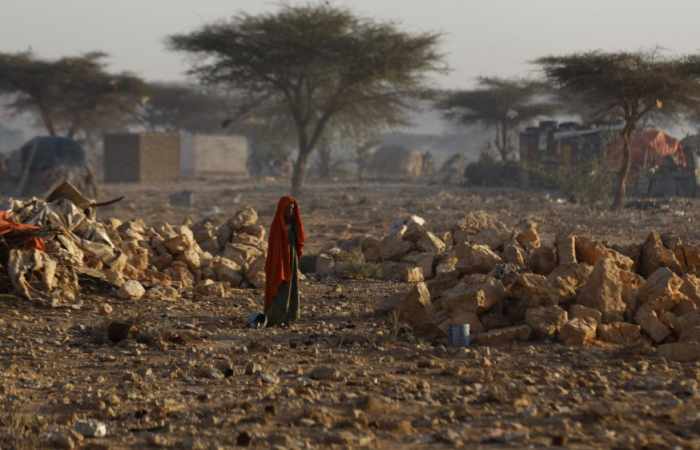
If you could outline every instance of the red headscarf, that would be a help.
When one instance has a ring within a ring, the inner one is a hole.
[[[269,307],[276,295],[280,284],[291,281],[292,277],[292,272],[290,246],[286,216],[289,206],[294,204],[294,219],[296,227],[296,251],[299,258],[301,257],[305,239],[305,235],[299,207],[297,202],[291,195],[280,198],[270,230],[268,244],[268,251],[265,268],[266,274],[265,305],[265,310]]]

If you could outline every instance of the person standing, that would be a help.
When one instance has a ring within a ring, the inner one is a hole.
[[[298,270],[305,239],[304,229],[298,202],[292,196],[285,196],[279,200],[274,218],[270,228],[266,264],[265,314],[267,321],[267,326],[285,326],[300,317],[300,295]]]

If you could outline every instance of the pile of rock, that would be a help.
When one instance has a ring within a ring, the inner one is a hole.
[[[662,353],[676,360],[700,359],[700,277],[700,247],[685,244],[672,236],[661,236],[653,231],[642,245],[611,247],[584,236],[559,235],[552,245],[543,245],[536,223],[526,222],[512,231],[496,221],[471,216],[452,231],[454,247],[449,253],[454,260],[454,270],[442,272],[426,283],[418,283],[408,294],[390,300],[384,309],[395,309],[401,320],[410,324],[418,334],[433,338],[445,338],[448,325],[469,323],[476,343],[491,345],[535,338],[557,339],[569,345],[584,345],[597,340],[614,344],[629,345],[645,341],[659,345]]]
[[[335,274],[342,274],[348,271],[350,265],[368,264],[377,266],[380,270],[375,271],[376,275],[382,279],[415,283],[430,279],[445,270],[441,257],[445,254],[448,247],[444,240],[427,229],[425,220],[417,216],[410,216],[409,218],[395,223],[387,236],[382,239],[368,237],[344,241],[320,254],[315,260],[315,272],[322,275]]]
[[[208,221],[203,221],[191,227],[187,225],[175,226],[166,223],[155,227],[147,226],[141,219],[123,222],[112,218],[104,222],[97,221],[92,211],[82,210],[65,198],[49,203],[36,199],[29,202],[13,202],[11,217],[17,222],[37,225],[52,234],[46,244],[46,253],[37,250],[11,249],[7,270],[15,291],[26,297],[47,296],[54,301],[74,301],[79,294],[79,275],[91,275],[103,279],[120,288],[119,295],[126,299],[139,299],[145,297],[176,299],[186,292],[201,296],[224,296],[228,288],[262,287],[265,283],[264,265],[266,252],[265,229],[258,223],[258,214],[253,208],[244,208],[219,227]]]

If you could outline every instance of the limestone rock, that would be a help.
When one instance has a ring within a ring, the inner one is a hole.
[[[145,289],[139,281],[133,280],[129,280],[124,283],[120,288],[118,294],[120,298],[127,300],[138,300],[142,298],[145,294]]]
[[[418,250],[424,253],[432,253],[438,255],[442,253],[446,250],[446,244],[439,238],[430,232],[426,232],[416,244]]]
[[[590,277],[578,294],[577,303],[599,310],[603,314],[603,322],[619,321],[623,320],[629,306],[634,303],[634,291],[639,282],[633,274],[627,273],[619,268],[613,259],[605,258],[597,262]]]
[[[640,265],[640,272],[642,276],[649,277],[660,268],[664,267],[668,268],[677,274],[682,275],[682,267],[675,254],[664,246],[660,236],[657,232],[652,232],[648,237],[642,249]]]
[[[510,327],[492,330],[484,333],[480,333],[474,336],[474,342],[481,345],[492,346],[507,344],[517,341],[525,341],[529,340],[532,334],[532,330],[530,326],[526,325],[519,325]]]
[[[592,308],[587,307],[582,305],[575,304],[570,306],[569,313],[571,320],[579,318],[591,320],[597,324],[600,324],[602,321],[602,314],[599,310]]]
[[[263,255],[257,258],[250,264],[245,272],[245,278],[252,287],[259,289],[265,288],[266,278],[266,274],[265,269],[266,259]]]
[[[541,240],[539,235],[538,226],[535,222],[527,221],[521,225],[522,231],[516,235],[516,239],[519,244],[526,249],[534,249],[540,247],[541,243]]]
[[[637,343],[641,338],[641,326],[625,322],[612,322],[614,323],[600,325],[597,332],[598,338],[602,341],[614,344],[628,346]]]
[[[380,251],[380,257],[384,260],[399,260],[407,254],[414,248],[414,244],[412,242],[404,240],[396,236],[388,236],[381,242]]]
[[[561,292],[553,286],[547,278],[541,275],[529,273],[520,273],[510,288],[510,295],[515,299],[523,301],[530,308],[541,306],[551,306],[558,305],[562,300]]]
[[[502,263],[502,259],[487,246],[462,243],[455,248],[455,255],[458,259],[457,268],[461,273],[466,274],[482,273],[485,274],[491,272],[498,264]]]
[[[409,324],[417,335],[432,338],[445,336],[445,334],[440,330],[435,321],[434,310],[431,299],[430,293],[425,283],[418,283],[411,289],[398,306],[397,310],[400,320]]]
[[[219,281],[228,282],[234,287],[238,287],[243,280],[242,269],[240,265],[234,261],[224,257],[217,257],[212,262],[212,267]]]
[[[566,302],[574,300],[578,295],[579,291],[588,280],[593,271],[593,267],[586,264],[569,264],[565,265],[560,265],[553,271],[547,277],[551,285],[560,291],[562,295],[561,302]]]
[[[503,260],[508,263],[513,264],[519,267],[524,267],[526,263],[524,251],[517,243],[512,243],[504,245],[503,256]]]
[[[526,324],[530,326],[536,335],[540,337],[551,337],[557,334],[563,325],[568,321],[567,312],[558,306],[548,306],[528,309],[526,313]]]
[[[479,283],[469,284],[462,282],[451,289],[443,293],[441,301],[442,307],[451,313],[461,312],[482,313],[488,311],[495,305],[505,299],[506,293],[505,289],[501,281],[489,277]]]
[[[590,343],[596,338],[597,325],[594,321],[587,319],[577,318],[566,323],[561,329],[559,336],[560,340],[565,344],[571,346],[582,346]]]
[[[657,312],[647,307],[642,306],[635,315],[635,322],[640,325],[642,330],[656,343],[660,343],[662,342],[671,335],[671,330],[659,317]]]
[[[435,273],[434,264],[436,259],[434,253],[412,253],[403,258],[403,261],[412,264],[412,265],[421,269],[423,277],[426,279],[430,279],[434,277]]]
[[[700,342],[678,342],[676,343],[671,343],[659,346],[658,351],[659,355],[671,361],[684,362],[689,362],[698,361],[700,358]]]
[[[558,261],[558,265],[566,265],[577,264],[575,240],[575,236],[570,234],[564,235],[557,236],[556,245]]]
[[[528,265],[534,274],[549,275],[558,265],[556,252],[552,247],[541,246],[534,249],[530,254],[528,258]]]
[[[242,210],[238,211],[228,222],[232,229],[233,230],[239,230],[245,227],[253,226],[257,224],[258,218],[258,213],[253,207],[247,207]]]
[[[666,267],[661,267],[651,274],[639,290],[637,298],[639,305],[647,307],[655,311],[667,311],[673,309],[685,296],[680,292],[683,286],[683,280]]]

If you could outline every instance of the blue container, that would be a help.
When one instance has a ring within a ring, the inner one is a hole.
[[[454,347],[465,347],[470,345],[470,324],[461,324],[459,325],[450,325],[448,329],[448,345]]]

